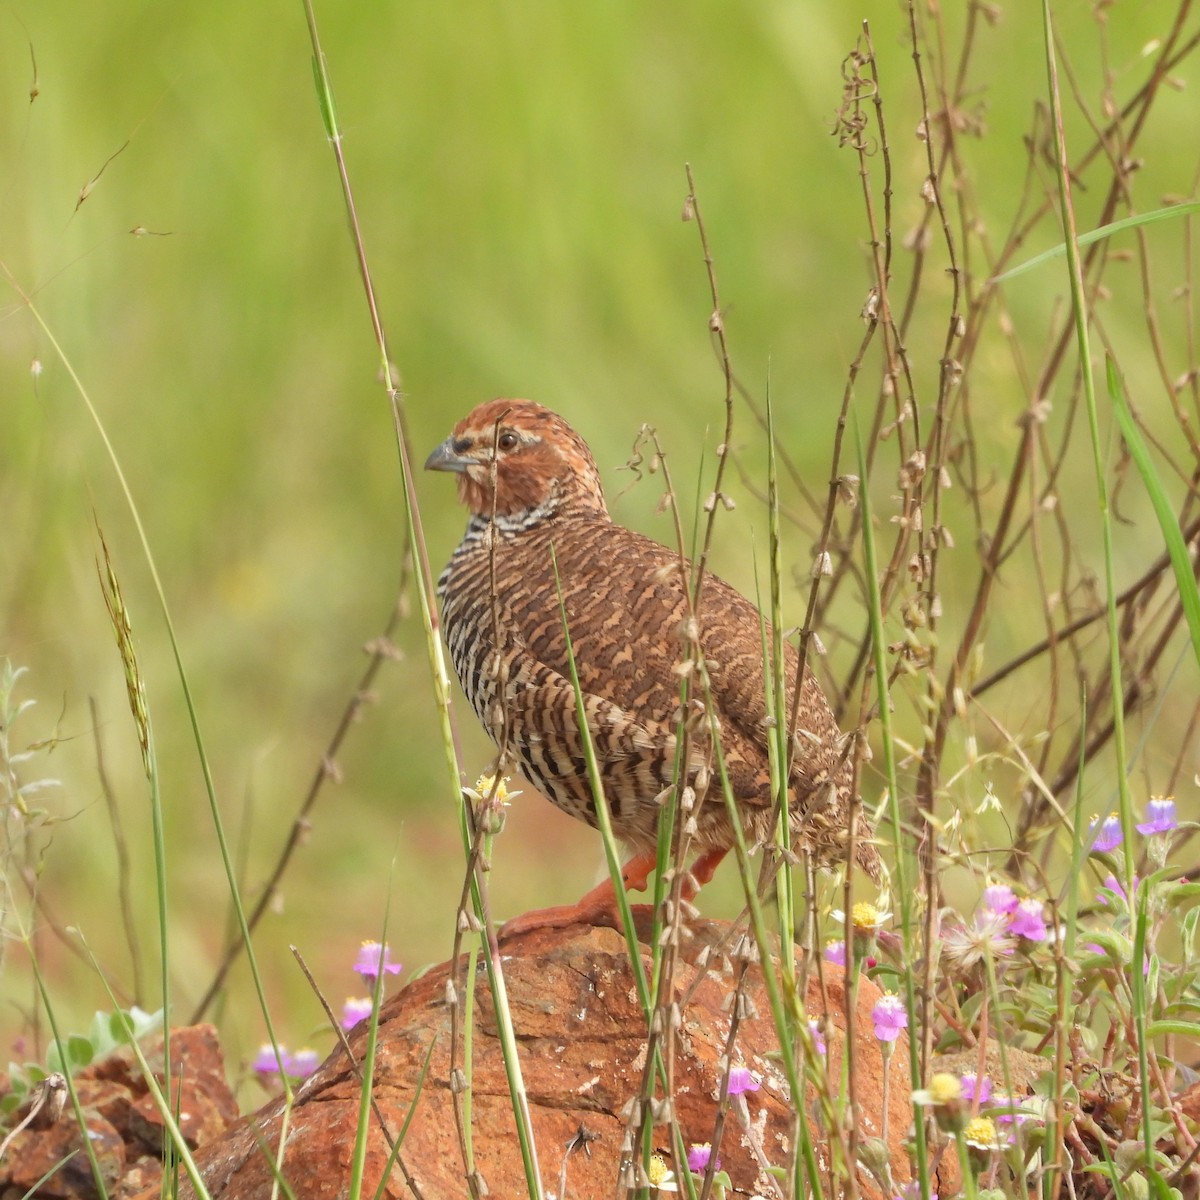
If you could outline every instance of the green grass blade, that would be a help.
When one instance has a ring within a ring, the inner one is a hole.
[[[484,955],[497,1021],[497,1029],[516,1128],[529,1200],[541,1200],[543,1194],[528,1100],[517,1050],[516,1034],[513,1026],[505,981],[498,955],[488,950]],[[485,941],[485,947],[492,941],[489,936]]]
[[[1133,417],[1113,360],[1110,356],[1107,360],[1107,378],[1108,390],[1118,425],[1151,501],[1162,532],[1175,576],[1180,600],[1198,665],[1200,665],[1200,596],[1189,553],[1176,516],[1163,487],[1144,439]]]
[[[334,106],[332,91],[328,83],[328,76],[322,55],[320,59],[314,56],[312,66],[319,107],[327,137],[332,141],[337,135],[337,121]]]
[[[915,896],[909,884],[910,848],[906,845],[899,800],[899,780],[894,738],[892,734],[886,650],[872,509],[869,491],[869,478],[862,438],[858,435],[856,441],[862,515],[863,551],[872,659],[875,676],[885,777],[888,789],[888,809],[895,840],[895,872],[902,928],[906,947],[910,946],[914,925],[913,903]],[[902,974],[911,1031],[909,1041],[911,1082],[914,1092],[921,1087],[920,1045],[916,1034],[918,1013],[912,960],[905,962]],[[929,1159],[924,1120],[919,1117],[914,1121],[916,1169],[922,1195],[930,1195]]]
[[[1140,227],[1175,218],[1189,216],[1200,211],[1200,201],[1189,201],[1124,218],[1107,224],[1089,232],[1077,236],[1075,245],[1082,247],[1095,243],[1125,230]],[[1007,281],[1055,260],[1067,254],[1067,243],[1063,242],[992,278],[990,282],[994,284]]]
[[[263,1161],[271,1172],[272,1182],[271,1200],[276,1200],[277,1194],[282,1194],[286,1200],[296,1200],[294,1190],[282,1171],[279,1151],[273,1151],[258,1128],[254,1127],[252,1131],[257,1148]],[[280,1144],[282,1147],[287,1128],[286,1121],[287,1114],[285,1110],[285,1120],[281,1127]],[[163,1200],[174,1200],[169,1197],[164,1197]]]
[[[44,1185],[78,1155],[79,1150],[72,1150],[51,1166],[27,1191],[20,1200],[33,1200],[37,1197],[44,1194],[41,1190]]]
[[[438,1040],[436,1036],[431,1040],[414,1087],[413,1099],[382,1170],[379,1183],[374,1196],[374,1200],[383,1200],[387,1190],[387,1183],[391,1170],[397,1161],[405,1139],[418,1107],[432,1058]]]
[[[764,679],[769,678],[768,709],[776,721],[770,737],[773,748],[774,777],[772,783],[779,814],[776,836],[782,859],[776,882],[777,910],[781,946],[790,947],[794,944],[795,880],[789,857],[792,843],[788,786],[791,761],[790,742],[792,734],[790,715],[792,697],[786,684],[782,592],[782,549],[776,435],[772,395],[769,380],[766,395],[768,471],[769,572],[771,640],[769,661],[764,662]],[[783,952],[780,960],[786,988],[794,995],[796,986],[794,954]],[[795,686],[799,689],[802,681],[797,679]]]
[[[439,633],[433,598],[432,574],[425,549],[424,533],[413,481],[411,458],[399,406],[399,392],[395,381],[342,146],[342,136],[337,124],[333,90],[311,0],[302,0],[310,39],[319,107],[333,152],[357,261],[380,358],[380,367],[391,409],[405,499],[405,518],[411,547],[421,621],[433,682],[445,765],[456,801],[460,833],[468,861],[472,860],[473,843],[470,819],[463,794],[451,709],[449,673]],[[529,1195],[540,1199],[542,1194],[536,1151],[505,981],[492,934],[483,940],[484,959],[495,1008],[502,1055],[511,1098]],[[475,915],[486,925],[486,912],[477,875],[469,883]]]
[[[121,1009],[91,948],[80,934],[85,950],[108,996],[114,1012],[121,1024],[128,1044],[146,1083],[148,1091],[163,1121],[164,1133],[173,1146],[176,1159],[184,1168],[199,1200],[208,1200],[209,1194],[177,1121],[171,1105],[155,1078],[139,1042],[136,1031],[127,1014]],[[48,999],[40,973],[35,963],[34,969],[49,1014]],[[74,1099],[74,1087],[67,1078]],[[106,1193],[101,1185],[101,1196]]]
[[[357,1200],[361,1195],[368,1148],[371,1113],[371,1104],[379,1025],[379,1013],[384,992],[385,971],[383,961],[387,943],[388,915],[385,911],[379,942],[381,948],[379,965],[372,990],[372,1008],[369,1020],[366,1049],[360,1066],[361,1074],[359,1108],[354,1141],[351,1153],[351,1169],[348,1193],[350,1200]]]
[[[1135,903],[1133,833],[1134,829],[1128,776],[1121,647],[1116,607],[1115,555],[1111,512],[1090,350],[1089,319],[1072,197],[1063,112],[1059,87],[1053,23],[1049,0],[1042,0],[1044,48],[1053,133],[1061,219],[1065,241],[1073,320],[1091,444],[1103,540],[1112,735],[1123,841],[1124,886],[1132,907]],[[1148,1048],[1145,1035],[1146,1017],[1145,981],[1140,971],[1140,957],[1130,975],[1142,1106],[1142,1133],[1148,1145],[1152,1144]]]
[[[65,1068],[62,1072],[66,1084],[75,1118],[78,1124],[86,1155],[97,1190],[101,1196],[106,1195],[102,1172],[96,1151],[88,1134],[84,1112],[70,1070]],[[46,985],[35,955],[32,943],[28,935],[23,935],[26,951],[29,956],[37,988],[51,1029],[51,1033],[62,1064],[69,1063],[66,1041],[61,1034]],[[114,999],[114,1008],[119,1008]]]
[[[571,635],[556,555],[551,544],[551,556],[570,680],[574,692],[576,719],[583,746],[589,784],[593,795],[598,828],[601,834],[606,860],[627,945],[640,1003],[648,1021],[652,1013],[653,1002],[640,952],[637,931],[623,882],[622,865],[597,760],[574,655]]]
[[[163,585],[142,516],[116,450],[103,421],[73,363],[29,295],[18,289],[27,309],[52,346],[88,412],[104,447],[133,521],[159,604],[177,672],[195,746],[224,869],[239,927],[246,950],[248,964],[269,1039],[278,1057],[279,1049],[267,1002],[265,988],[251,944],[250,933],[237,881],[237,875],[216,796],[215,784],[207,754],[198,715]],[[290,1100],[290,1087],[285,1078],[284,1085]],[[169,1012],[163,1019],[169,1025]]]
[[[146,684],[138,662],[131,620],[98,516],[93,513],[103,559],[103,568],[97,563],[101,587],[125,673],[129,706],[139,735],[143,766],[149,789],[159,935],[161,1005],[164,1015],[163,1031],[164,1091],[169,1097],[172,1093],[170,1040],[171,970],[166,838],[162,807],[160,773]],[[168,1143],[163,1176],[171,1176],[173,1167]]]

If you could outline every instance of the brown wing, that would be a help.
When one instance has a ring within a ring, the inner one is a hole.
[[[553,543],[581,689],[638,716],[642,724],[664,738],[677,724],[687,604],[678,555],[646,537],[611,523],[568,524],[555,531]],[[766,708],[759,612],[752,603],[717,577],[705,583],[701,614],[702,640],[722,729],[727,763],[738,798],[766,805],[771,801],[767,753],[768,713]],[[568,670],[554,571],[535,559],[550,557],[547,543],[522,547],[520,553],[531,556],[524,579],[542,578],[544,583],[506,605],[506,624],[523,640],[531,655],[566,677]],[[802,793],[836,769],[839,731],[816,681],[807,673],[800,709],[801,742],[793,773],[794,782]],[[785,645],[789,697],[796,670],[796,654]]]

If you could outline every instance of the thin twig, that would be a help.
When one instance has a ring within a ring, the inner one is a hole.
[[[335,1033],[352,1071],[361,1085],[364,1081],[362,1069],[350,1046],[346,1032],[338,1019],[298,948],[293,944],[290,948],[306,980],[321,1006],[331,1027]],[[370,1102],[378,1127],[405,1179],[406,1184],[416,1200],[423,1200],[423,1194],[396,1147],[396,1139],[372,1091]]]
[[[273,901],[284,876],[296,852],[305,841],[311,825],[311,814],[327,782],[337,777],[336,758],[347,735],[356,722],[361,711],[372,699],[372,688],[378,673],[386,662],[395,660],[397,652],[391,638],[405,610],[409,556],[405,554],[398,595],[382,634],[367,646],[370,656],[366,667],[347,703],[315,770],[307,791],[295,815],[280,854],[247,919],[248,931],[253,932]],[[199,1022],[220,991],[244,944],[240,936],[229,943],[212,980],[192,1014],[191,1023]]]

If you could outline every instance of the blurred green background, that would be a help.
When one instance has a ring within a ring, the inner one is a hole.
[[[320,120],[301,4],[39,3],[0,6],[0,261],[39,308],[99,409],[143,514],[183,650],[221,803],[252,891],[268,870],[394,597],[401,564],[402,492],[393,433],[333,165]],[[476,402],[500,394],[531,396],[562,410],[590,441],[614,498],[632,481],[618,471],[643,420],[658,427],[685,495],[722,422],[722,382],[709,347],[707,286],[695,226],[680,221],[689,160],[712,241],[736,370],[760,399],[770,378],[783,441],[821,490],[846,371],[860,340],[869,276],[857,159],[831,136],[845,58],[868,17],[880,59],[893,153],[897,237],[917,224],[925,169],[905,12],[892,2],[521,3],[319,4],[317,8],[363,229],[418,462]],[[184,1018],[210,977],[225,928],[226,891],[190,730],[145,561],[99,436],[48,339],[7,282],[0,306],[0,654],[29,669],[20,693],[39,702],[11,733],[15,745],[57,737],[26,769],[63,782],[38,798],[55,819],[40,835],[40,887],[60,922],[81,927],[114,974],[128,978],[110,830],[97,775],[89,697],[97,700],[108,763],[133,853],[143,951],[152,959],[154,920],[148,805],[119,661],[96,577],[93,509],[105,530],[132,617],[163,766],[178,1016]],[[335,1002],[355,986],[348,967],[359,940],[378,935],[390,897],[390,943],[407,965],[442,959],[450,948],[462,863],[419,625],[409,618],[397,638],[406,658],[382,673],[377,698],[338,759],[344,781],[323,793],[309,837],[257,942],[286,1039],[301,1042],[320,1017],[287,952],[298,944]],[[983,213],[1002,239],[1025,183],[1025,131],[1045,89],[1037,6],[1013,5],[977,31],[973,100],[987,136],[961,138]],[[499,915],[572,899],[595,880],[601,861],[596,837],[528,792],[514,805],[491,882]],[[1185,89],[1163,96],[1142,144],[1142,207],[1192,187],[1195,97]],[[1027,397],[1003,352],[975,386],[975,432],[1006,471]],[[1164,31],[1171,5],[1128,3],[1108,11],[1109,57],[1119,98],[1140,81],[1143,46]],[[97,980],[49,936],[40,949],[68,1028],[108,1004]],[[753,593],[752,538],[766,546],[762,509],[736,484],[739,509],[723,522],[717,569]],[[1013,320],[1035,358],[1063,294],[1061,269],[1028,278],[1008,291]],[[931,401],[945,326],[946,280],[935,278],[909,344],[925,403]],[[417,480],[435,571],[457,541],[464,519],[445,477]],[[1101,80],[1097,35],[1088,4],[1056,5],[1083,93],[1096,101]],[[30,970],[7,925],[0,1032],[11,1042],[31,1001]],[[613,499],[617,519],[669,540],[653,479]],[[1109,309],[1130,370],[1146,364],[1135,289]],[[234,1057],[263,1036],[239,965],[228,1032]],[[762,478],[763,438],[743,411],[736,441],[746,469]],[[467,708],[458,708],[471,778],[491,753]],[[9,913],[29,910],[22,883],[9,871]],[[1167,262],[1179,256],[1179,229],[1155,234]],[[807,565],[810,540],[794,534],[793,561]],[[1029,252],[1059,240],[1043,222]],[[1084,225],[1100,199],[1080,191]],[[1077,114],[1068,135],[1090,136]],[[964,18],[947,14],[952,41]]]

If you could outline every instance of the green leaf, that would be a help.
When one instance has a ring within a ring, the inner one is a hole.
[[[135,1038],[140,1039],[152,1032],[156,1032],[162,1028],[164,1015],[162,1007],[150,1013],[135,1006],[130,1009],[128,1015],[132,1024]]]
[[[1110,930],[1092,929],[1087,936],[1089,941],[1103,948],[1108,954],[1119,962],[1124,963],[1131,961],[1133,953],[1133,945],[1129,938]]]
[[[77,1034],[68,1036],[67,1045],[67,1056],[73,1071],[86,1066],[92,1062],[94,1055],[93,1045],[87,1038]]]
[[[1175,514],[1158,477],[1147,447],[1134,421],[1118,377],[1114,361],[1110,356],[1107,360],[1108,389],[1120,430],[1149,495],[1161,528],[1175,575],[1180,601],[1188,626],[1197,663],[1200,664],[1200,597],[1187,548]]]
[[[1152,1193],[1156,1200],[1172,1200],[1173,1192],[1159,1171],[1148,1165],[1145,1172],[1150,1182]]]
[[[116,1010],[107,1016],[108,1032],[108,1038],[114,1046],[124,1044],[127,1040],[125,1033],[125,1014],[120,1010]]]
[[[10,1061],[8,1067],[9,1086],[10,1090],[8,1094],[16,1096],[19,1101],[28,1092],[30,1085],[27,1068]]]
[[[1183,1016],[1189,1019],[1200,1013],[1200,992],[1197,988],[1197,974],[1194,969],[1171,975],[1164,981],[1164,987],[1172,998],[1164,1005],[1160,1016],[1165,1017]]]
[[[1078,236],[1075,241],[1080,247],[1092,244],[1122,231],[1200,212],[1200,201],[1190,201],[1176,205],[1169,206],[1118,220]],[[1050,249],[992,278],[990,282],[994,284],[1014,278],[1060,257],[1065,253],[1066,243],[1060,243]]]
[[[1193,1038],[1200,1038],[1200,1022],[1171,1019],[1161,1019],[1150,1022],[1147,1033],[1150,1038],[1172,1034]]]
[[[1142,885],[1152,889],[1161,883],[1169,882],[1177,873],[1176,867],[1163,867],[1144,877],[1142,881]]]
[[[93,1046],[98,1048],[110,1040],[109,1015],[96,1010],[89,1028],[88,1037]]]
[[[1195,953],[1197,923],[1200,918],[1200,909],[1192,908],[1184,916],[1180,927],[1184,961],[1190,961]]]
[[[312,66],[321,116],[328,138],[333,141],[337,134],[337,124],[331,88],[329,87],[327,74],[324,68],[323,55],[320,61],[315,55],[312,59]]]

